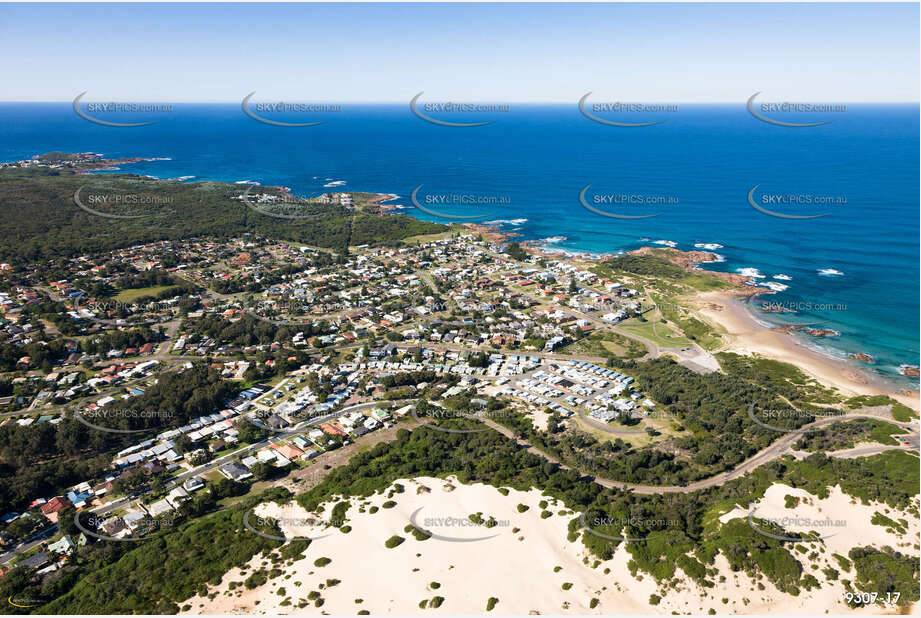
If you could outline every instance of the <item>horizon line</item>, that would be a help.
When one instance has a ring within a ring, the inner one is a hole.
[[[411,99],[399,100],[382,100],[378,101],[360,100],[301,99],[278,97],[261,99],[264,102],[302,103],[311,104],[372,105],[407,105]],[[109,98],[90,101],[96,103],[161,103],[184,104],[222,104],[241,105],[242,99],[237,100],[216,99],[212,100],[145,99],[135,98],[121,98],[117,100]],[[831,100],[813,100],[785,98],[779,98],[770,102],[851,105],[883,104],[892,105],[921,105],[921,100],[867,100],[853,101]],[[604,100],[605,103],[678,105],[727,105],[746,104],[746,99],[734,100],[690,101],[629,99],[625,98],[618,100]],[[569,105],[578,104],[578,99],[570,100],[533,101],[497,100],[482,100],[472,99],[461,101],[448,97],[434,101],[456,104],[472,103],[477,104],[518,105]],[[0,104],[19,103],[46,104],[72,104],[74,99],[50,100],[24,100],[0,100]]]

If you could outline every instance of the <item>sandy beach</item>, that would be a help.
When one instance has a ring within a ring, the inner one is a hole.
[[[312,516],[296,505],[263,504],[255,510],[256,516],[277,518],[287,537],[303,535],[315,538],[302,560],[276,565],[282,570],[267,582],[250,590],[239,584],[256,569],[273,567],[267,559],[257,555],[243,573],[234,568],[206,596],[189,599],[187,614],[245,613],[289,614],[326,612],[336,614],[357,612],[415,614],[468,614],[484,612],[490,598],[497,598],[496,614],[561,613],[612,614],[669,614],[673,612],[705,613],[712,608],[721,613],[888,613],[880,606],[851,610],[844,602],[842,581],[827,581],[821,570],[834,562],[831,552],[843,554],[856,545],[910,546],[917,542],[917,521],[904,536],[869,523],[873,512],[881,511],[894,518],[905,516],[883,505],[855,506],[853,499],[835,489],[826,500],[780,485],[772,486],[757,505],[759,518],[787,516],[844,519],[847,527],[826,541],[826,548],[814,561],[801,554],[797,555],[807,572],[815,574],[822,587],[793,596],[780,592],[762,577],[763,588],[743,573],[732,572],[723,556],[718,556],[715,565],[726,578],[707,589],[684,581],[674,589],[662,590],[648,574],[630,575],[630,554],[622,544],[608,561],[598,561],[588,554],[580,541],[567,540],[568,524],[577,515],[535,490],[524,492],[510,490],[507,496],[487,484],[462,485],[454,479],[421,478],[397,481],[406,491],[351,500],[347,516],[350,532],[295,523]],[[437,535],[421,542],[403,530],[411,520]],[[456,524],[474,512],[496,519],[493,527]],[[720,519],[746,518],[750,509],[739,507]],[[395,534],[405,539],[400,545],[388,549],[384,542]],[[788,493],[801,498],[794,510],[784,507]],[[542,518],[541,500],[549,500],[550,517]],[[657,604],[650,603],[653,594],[661,596]],[[321,608],[315,605],[316,596],[323,598]],[[438,608],[430,603],[438,596]]]
[[[854,364],[843,360],[834,359],[801,345],[789,334],[772,330],[756,321],[746,306],[731,292],[720,291],[700,294],[692,303],[694,309],[704,320],[717,327],[729,341],[723,350],[748,355],[756,354],[794,364],[806,373],[825,385],[835,387],[847,396],[885,394],[917,411],[919,407],[919,396],[917,392],[911,395],[897,390],[882,379],[862,371]]]

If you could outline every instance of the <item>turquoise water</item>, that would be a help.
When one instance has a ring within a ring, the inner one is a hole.
[[[679,105],[678,112],[649,116],[664,123],[644,128],[611,127],[587,120],[574,105],[544,106],[513,105],[504,113],[439,116],[459,121],[493,120],[491,125],[469,128],[435,126],[411,115],[408,105],[344,106],[341,112],[309,117],[329,121],[314,127],[286,128],[265,125],[243,115],[239,104],[177,105],[173,112],[154,115],[159,123],[139,128],[107,128],[79,118],[68,104],[49,104],[0,104],[0,160],[14,160],[53,150],[98,152],[110,156],[168,157],[125,167],[124,171],[160,177],[256,182],[290,187],[298,194],[315,195],[331,189],[396,193],[403,213],[429,220],[444,220],[410,206],[409,194],[420,185],[419,197],[460,194],[499,199],[502,203],[457,207],[427,206],[449,214],[478,214],[526,240],[548,239],[547,245],[572,252],[612,253],[666,240],[685,250],[712,243],[724,261],[706,266],[715,270],[757,269],[760,283],[789,287],[765,300],[800,309],[796,315],[761,315],[770,322],[814,324],[840,331],[841,337],[807,341],[835,357],[864,351],[878,360],[866,369],[917,388],[917,381],[898,376],[899,365],[919,363],[919,209],[918,106],[849,106],[826,126],[790,129],[754,120],[742,104],[730,106]],[[588,184],[587,201],[608,194],[655,196],[668,200],[663,206],[595,207],[610,213],[659,214],[645,219],[613,219],[590,212],[579,201],[579,192]],[[792,194],[845,198],[828,206],[784,206],[761,201],[764,196]],[[768,216],[749,205],[747,193],[758,184],[755,203],[783,213],[830,214],[822,218],[792,220]],[[333,181],[345,181],[345,185],[323,187]]]

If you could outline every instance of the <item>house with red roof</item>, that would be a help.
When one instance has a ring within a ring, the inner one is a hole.
[[[53,523],[58,523],[58,513],[69,506],[69,502],[62,496],[56,496],[41,506],[40,510],[43,515]]]

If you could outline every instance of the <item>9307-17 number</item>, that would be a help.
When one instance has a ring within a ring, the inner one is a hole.
[[[901,594],[900,592],[888,592],[883,595],[876,592],[860,592],[854,593],[850,592],[846,592],[844,596],[846,600],[849,604],[860,605],[869,605],[877,603],[878,600],[887,604],[897,604]]]

